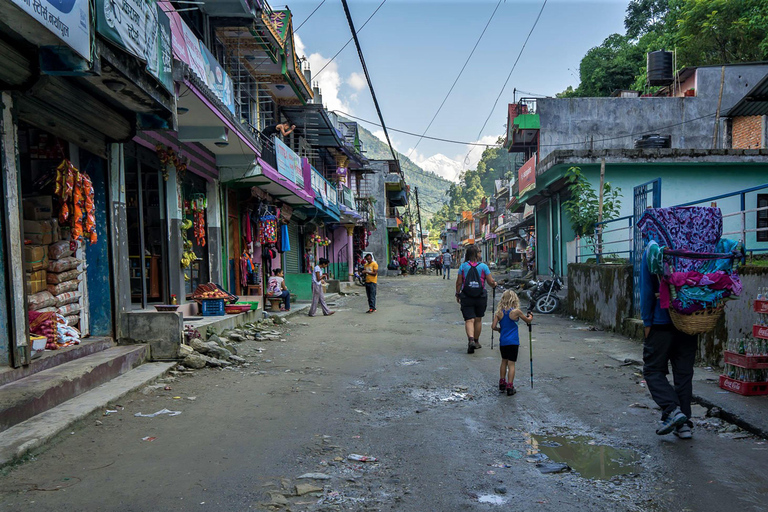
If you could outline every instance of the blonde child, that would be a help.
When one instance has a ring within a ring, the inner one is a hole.
[[[499,340],[499,346],[502,359],[500,369],[499,391],[506,391],[508,396],[516,393],[513,383],[515,375],[515,364],[518,356],[519,344],[520,345],[517,321],[521,319],[530,324],[533,317],[531,313],[527,315],[521,311],[519,298],[513,290],[508,290],[503,293],[497,309],[494,314],[492,325],[492,329],[500,333]]]

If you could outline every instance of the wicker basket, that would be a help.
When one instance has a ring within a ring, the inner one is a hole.
[[[690,314],[684,315],[675,311],[671,306],[669,312],[672,322],[677,329],[687,334],[694,335],[706,333],[714,330],[718,321],[723,314],[725,305],[721,305],[700,310]]]

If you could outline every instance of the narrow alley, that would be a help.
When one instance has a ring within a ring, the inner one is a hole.
[[[333,317],[294,315],[275,340],[243,341],[236,346],[247,365],[178,373],[127,397],[77,424],[35,454],[4,470],[0,480],[0,509],[17,511],[150,510],[289,510],[294,511],[379,510],[414,511],[499,510],[586,511],[631,510],[764,510],[768,499],[768,443],[706,414],[704,407],[694,406],[694,439],[689,441],[654,434],[658,413],[629,354],[637,354],[641,345],[561,316],[535,316],[533,330],[534,386],[531,390],[528,335],[523,328],[516,384],[520,392],[510,397],[497,391],[499,351],[491,348],[489,325],[481,337],[483,348],[467,356],[461,317],[453,296],[453,283],[434,276],[381,278],[378,313],[367,315],[364,295],[348,295],[336,301]],[[181,414],[139,417],[166,408]]]

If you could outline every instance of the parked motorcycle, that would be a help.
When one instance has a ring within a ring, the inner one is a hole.
[[[562,288],[563,282],[559,276],[555,276],[554,278],[543,281],[536,281],[534,286],[527,292],[529,299],[530,305],[533,305],[536,311],[543,314],[551,314],[557,311],[560,306],[561,300],[557,294]]]
[[[364,268],[364,264],[358,264],[354,275],[354,279],[356,283],[357,284],[361,286],[365,286],[365,277],[363,273]]]

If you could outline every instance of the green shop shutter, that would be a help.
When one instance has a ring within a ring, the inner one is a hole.
[[[299,256],[300,252],[298,226],[292,223],[288,225],[288,230],[290,245],[290,251],[284,253],[285,269],[285,273],[289,273],[296,274],[300,273]]]

